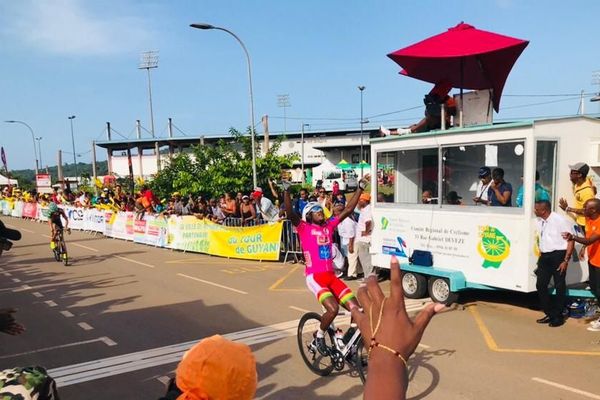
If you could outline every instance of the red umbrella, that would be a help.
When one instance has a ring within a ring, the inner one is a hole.
[[[527,41],[477,29],[470,25],[461,23],[445,32],[389,54],[387,55],[404,69],[400,73],[417,79],[437,84],[445,84],[462,89],[492,89],[494,109],[498,112],[500,99],[505,82],[515,62],[529,42]]]

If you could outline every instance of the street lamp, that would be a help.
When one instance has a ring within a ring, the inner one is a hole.
[[[70,121],[71,134],[72,140],[73,158],[75,166],[75,176],[78,181],[78,170],[76,158],[76,153],[74,139],[73,124],[73,120],[77,117],[74,115],[67,117]]]
[[[38,146],[39,164],[39,168],[42,169],[43,169],[42,155],[41,150],[41,143],[42,137],[37,137],[34,139],[38,142]]]
[[[35,165],[35,173],[37,176],[38,172],[38,164],[39,164],[35,143],[35,136],[33,131],[31,127],[26,123],[22,121],[14,120],[7,120],[6,123],[15,123],[23,125],[27,127],[31,133],[32,137],[34,151]]]
[[[190,24],[190,27],[203,30],[211,30],[211,29],[224,31],[233,36],[239,43],[242,47],[246,56],[248,73],[250,106],[250,123],[251,135],[252,157],[253,184],[255,188],[257,185],[256,158],[254,120],[254,112],[253,89],[252,85],[251,62],[249,54],[244,44],[239,37],[229,30],[221,27],[217,27],[206,23],[196,23],[194,24]]]
[[[301,170],[302,182],[305,183],[305,178],[304,153],[304,128],[310,126],[310,124],[302,123],[301,134]]]
[[[363,148],[363,126],[364,122],[363,115],[363,91],[364,91],[366,87],[361,85],[358,88],[360,92],[360,160],[359,160],[361,167],[361,178],[363,178],[363,161],[364,157]]]

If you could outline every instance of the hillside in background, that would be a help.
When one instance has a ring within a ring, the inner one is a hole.
[[[25,189],[33,188],[34,182],[35,171],[31,169],[26,169],[24,170],[18,170],[10,171],[11,178],[19,180],[19,186]],[[63,165],[63,176],[68,177],[73,177],[77,175],[92,176],[92,165],[85,163],[78,163],[76,168],[75,164]],[[96,172],[99,176],[108,174],[107,161],[100,161],[96,163]],[[58,180],[57,166],[48,167],[48,173],[50,173],[53,184]],[[45,174],[46,170],[45,168],[39,172]]]

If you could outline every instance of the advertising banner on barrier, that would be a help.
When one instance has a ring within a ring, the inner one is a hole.
[[[168,223],[166,217],[158,216],[146,215],[143,219],[134,221],[134,242],[155,246],[164,247],[166,244]]]
[[[12,204],[5,200],[1,200],[3,201],[0,201],[1,211],[3,215],[7,216],[11,214]]]
[[[24,203],[23,207],[22,216],[26,218],[36,218],[37,214],[37,203],[31,203],[27,202],[29,203]]]
[[[105,235],[126,240],[134,241],[134,214],[131,212],[119,212],[115,213],[107,212],[105,218]]]
[[[168,240],[167,247],[180,250],[198,252],[226,257],[259,260],[278,260],[279,256],[283,223],[268,224],[251,227],[225,227],[206,220],[199,220],[195,217],[186,216],[182,217],[170,217],[168,224]]]
[[[20,201],[16,201],[18,202],[14,202],[12,210],[10,215],[13,217],[21,218],[22,216],[22,214],[24,203]]]
[[[88,209],[84,211],[84,229],[88,231],[104,233],[105,227],[105,212],[100,210],[92,209]]]
[[[69,228],[77,230],[85,230],[84,209],[68,206],[62,207],[67,215],[69,222]]]

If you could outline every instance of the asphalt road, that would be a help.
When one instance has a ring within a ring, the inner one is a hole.
[[[47,225],[4,217],[4,222],[21,230],[24,238],[0,258],[0,301],[3,307],[18,307],[17,319],[28,328],[22,336],[0,336],[0,369],[21,365],[43,365],[57,379],[61,399],[155,399],[164,393],[166,380],[172,375],[183,352],[201,338],[218,333],[251,345],[258,362],[259,384],[257,399],[359,399],[362,395],[362,385],[356,376],[346,371],[324,378],[312,374],[303,363],[298,352],[295,335],[298,320],[305,311],[319,311],[318,303],[304,287],[301,265],[226,259],[172,251],[76,232],[66,238],[72,265],[67,268],[52,260]],[[584,321],[571,319],[561,328],[551,328],[534,323],[541,313],[531,309],[536,296],[505,292],[495,293],[472,292],[462,297],[458,306],[434,318],[414,356],[409,361],[409,399],[600,399],[598,364],[600,360],[600,333],[586,332]],[[424,301],[412,300],[406,304],[412,314],[420,309]]]

